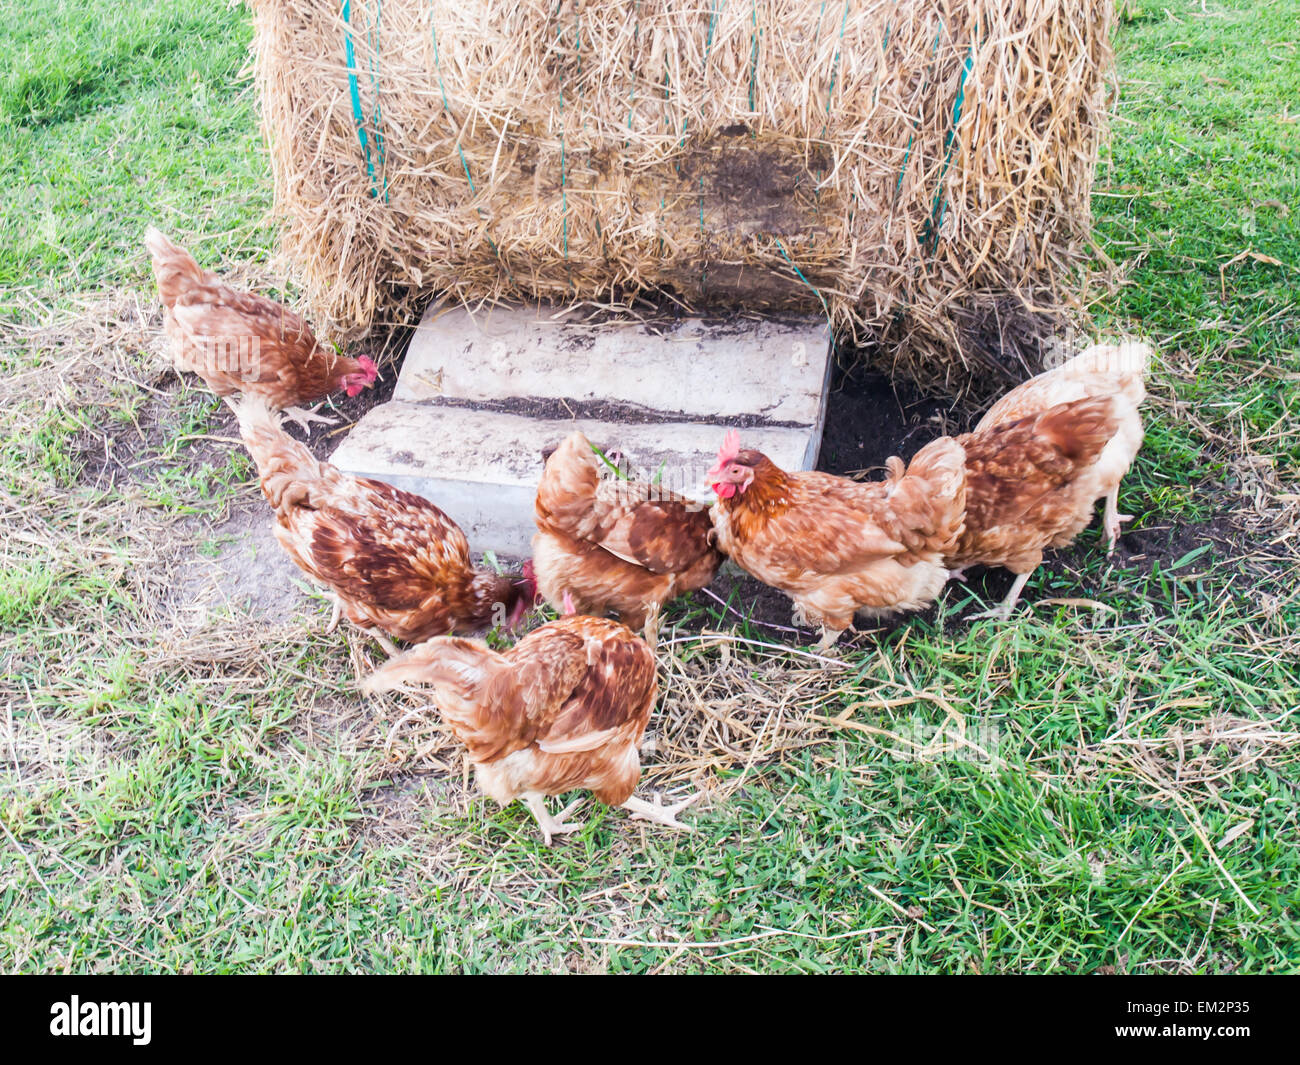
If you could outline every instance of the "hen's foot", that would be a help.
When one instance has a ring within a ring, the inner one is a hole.
[[[986,611],[969,616],[966,620],[993,619],[1004,621],[1009,618],[1017,603],[1020,595],[1031,574],[1025,573],[1017,576],[1010,591],[1003,601],[998,606]]]
[[[965,572],[968,567],[962,567],[954,569],[947,570],[947,579],[965,582],[966,580]]]
[[[553,836],[575,832],[583,827],[583,822],[563,822],[565,818],[584,801],[580,798],[567,806],[554,818],[546,809],[544,797],[539,794],[523,795],[523,801],[533,815],[539,826],[546,846],[552,846]]]
[[[1133,515],[1119,513],[1117,509],[1117,491],[1107,495],[1106,500],[1104,518],[1104,529],[1107,540],[1107,556],[1111,555],[1121,532],[1121,523],[1133,520]]]
[[[676,819],[675,815],[704,797],[705,792],[698,792],[684,800],[671,806],[663,806],[661,793],[656,793],[654,803],[648,802],[634,795],[622,804],[623,808],[630,811],[632,819],[643,819],[667,826],[688,831],[693,831],[691,826],[683,824]]]
[[[385,652],[389,658],[396,657],[400,652],[396,646],[385,634],[374,628],[370,628],[361,630],[375,640]]]
[[[324,425],[337,425],[338,419],[324,416],[317,413],[321,405],[317,403],[317,406],[309,409],[294,407],[285,408],[282,413],[300,427],[307,436],[311,435],[310,423],[318,423]]]
[[[823,624],[822,629],[823,636],[816,646],[816,649],[822,651],[828,651],[835,647],[839,639],[845,632],[856,633],[856,628],[852,625],[842,629],[831,629],[827,626]]]
[[[642,628],[643,638],[652,650],[656,650],[661,620],[661,612],[659,604],[652,603],[647,605],[647,611]]]

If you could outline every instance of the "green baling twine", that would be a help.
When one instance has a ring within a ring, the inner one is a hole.
[[[345,27],[345,53],[350,99],[357,136],[364,156],[371,196],[379,197],[381,173],[385,203],[389,198],[376,63],[378,51],[377,33],[382,15],[382,0],[377,0],[376,21],[369,33],[371,49],[370,71],[374,108],[372,121],[367,123],[360,96],[350,0],[341,0],[341,14]],[[964,105],[966,83],[973,67],[975,43],[969,45],[961,69],[951,126],[945,138],[944,160],[930,214],[921,239],[934,252],[947,208],[943,187],[956,147],[956,136]],[[564,127],[564,87],[561,79],[559,106],[562,127],[559,132],[563,255],[568,260],[569,217],[567,198],[567,149]],[[752,0],[749,78],[749,106],[752,113],[756,103],[756,84],[761,32],[758,25],[757,0]],[[828,127],[846,28],[849,4],[846,0],[827,95],[823,138]],[[777,248],[798,277],[818,298],[830,322],[829,309],[820,291],[810,283],[777,238]],[[437,75],[444,110],[451,111],[441,68],[437,37],[431,18],[431,31]],[[712,0],[705,56],[706,65],[712,46],[720,4]],[[472,196],[478,195],[468,161],[458,138],[456,148]],[[915,135],[909,138],[894,195],[901,190]],[[704,191],[701,177],[699,206],[701,238],[704,232]],[[563,39],[563,27],[558,24],[562,0],[554,11],[557,23],[557,42]],[[575,18],[575,43],[581,64],[581,34]],[[635,81],[629,94],[629,130],[635,98]],[[936,58],[943,31],[942,23],[933,47]],[[887,47],[891,29],[887,23],[882,47]],[[683,122],[680,141],[684,144],[688,128]],[[824,0],[818,22],[820,31],[826,4]],[[639,1],[636,6],[637,34],[639,38]],[[668,98],[667,72],[665,68],[664,96]],[[490,236],[487,241],[505,264]],[[368,126],[373,127],[373,154]]]
[[[378,197],[375,165],[373,161],[360,97],[354,44],[351,22],[351,0],[343,0],[341,14],[345,24],[345,53],[351,104],[358,137],[365,157],[366,169],[370,180],[372,197]]]
[[[945,156],[939,179],[931,214],[922,237],[922,243],[929,242],[931,253],[937,248],[939,233],[946,210],[946,201],[943,186],[954,152],[957,129],[961,117],[964,100],[964,86],[973,65],[974,43],[968,47],[961,71],[956,99],[954,103],[952,124],[945,139]]]

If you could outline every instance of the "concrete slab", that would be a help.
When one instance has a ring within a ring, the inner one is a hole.
[[[514,399],[613,402],[682,417],[723,421],[744,416],[768,422],[811,426],[820,440],[832,352],[832,336],[824,319],[773,319],[740,317],[721,323],[695,319],[639,324],[582,323],[571,313],[549,307],[484,307],[474,313],[458,305],[428,311],[411,339],[393,398],[399,401]]]
[[[729,426],[675,421],[618,425],[589,419],[544,419],[452,406],[394,401],[369,410],[334,453],[331,460],[348,473],[380,479],[432,500],[462,527],[476,552],[488,550],[510,557],[528,557],[533,533],[533,500],[543,465],[542,450],[578,428],[597,446],[620,449],[631,463],[633,477],[659,479],[660,484],[707,504],[714,500],[704,477]],[[807,429],[769,426],[741,430],[744,445],[760,449],[784,469],[808,468],[815,459],[816,441]]]

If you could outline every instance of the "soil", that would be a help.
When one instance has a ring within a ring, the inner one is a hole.
[[[909,459],[916,451],[945,432],[962,432],[973,419],[969,413],[925,396],[905,382],[892,383],[885,374],[871,371],[863,360],[854,360],[847,370],[838,365],[833,374],[819,459],[817,469],[847,477],[873,472],[876,480],[883,472],[885,461],[894,454]]]
[[[270,514],[260,494],[243,496],[226,519],[214,524],[197,518],[187,526],[196,545],[210,545],[215,554],[199,549],[177,567],[174,602],[177,611],[190,624],[200,625],[213,613],[245,612],[274,623],[286,621],[304,610],[307,598],[301,587],[307,580],[281,548],[274,535]]]

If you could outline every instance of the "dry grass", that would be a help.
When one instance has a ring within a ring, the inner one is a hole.
[[[1038,367],[1043,339],[1061,324],[1088,236],[1092,171],[1106,126],[1112,0],[874,0],[863,5],[794,0],[684,5],[677,0],[487,3],[352,2],[346,21],[336,0],[256,0],[256,69],[285,249],[305,278],[307,302],[321,322],[352,336],[383,320],[406,320],[436,293],[449,292],[466,301],[528,296],[618,304],[642,290],[668,290],[689,306],[718,302],[824,311],[844,330],[885,341],[893,363],[933,390],[990,392]]]

